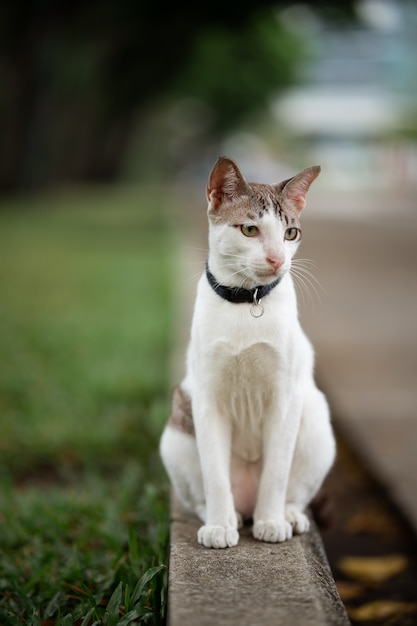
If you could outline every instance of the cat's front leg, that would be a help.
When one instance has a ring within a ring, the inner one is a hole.
[[[229,501],[229,496],[226,489],[220,488],[216,495],[209,495],[206,491],[207,507],[207,519],[205,524],[198,529],[197,538],[199,543],[208,548],[224,548],[236,546],[239,540],[239,533],[237,529],[239,524],[238,517],[234,509],[233,500]],[[213,515],[213,507],[218,509]]]
[[[264,460],[257,501],[254,514],[254,523],[252,531],[254,537],[259,540],[273,543],[286,541],[291,538],[295,529],[292,523],[292,519],[287,515],[286,506],[286,495],[291,464],[294,451],[299,421],[299,414],[301,410],[298,406],[293,406],[291,412],[283,410],[278,406],[274,415],[266,421],[264,432],[263,449]]]
[[[258,496],[258,499],[254,514],[254,524],[252,530],[253,536],[259,540],[272,543],[283,542],[291,538],[293,533],[292,526],[285,515],[286,469],[282,463],[272,463],[266,459],[264,465]]]
[[[285,509],[285,515],[286,519],[291,525],[293,534],[302,534],[308,531],[310,527],[310,521],[307,515],[302,511],[300,507],[296,505],[291,503],[287,503]]]
[[[206,504],[206,523],[199,529],[197,537],[200,544],[210,548],[224,548],[236,546],[239,540],[238,525],[238,518],[235,510],[230,481],[231,425],[211,408],[205,411],[201,409],[196,411],[196,434],[204,485]]]

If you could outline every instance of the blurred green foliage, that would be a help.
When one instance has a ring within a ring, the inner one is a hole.
[[[176,85],[179,96],[197,98],[208,105],[213,118],[209,128],[210,132],[221,136],[231,129],[239,126],[248,114],[260,111],[277,91],[293,82],[298,63],[306,53],[306,46],[301,36],[289,31],[272,11],[264,11],[234,30],[219,26],[208,29],[196,41]]]
[[[168,368],[171,342],[170,308],[173,259],[173,241],[162,192],[124,188],[102,188],[50,194],[1,202],[0,221],[0,430],[0,623],[5,624],[58,624],[101,623],[128,624],[147,613],[147,623],[162,624],[165,608],[168,519],[168,484],[158,456],[158,439],[169,410]]]
[[[14,459],[13,463],[22,463],[26,455],[41,446],[55,454],[60,446],[67,446],[72,456],[86,445],[115,447],[119,441],[130,449],[136,445],[145,454],[149,447],[139,435],[133,445],[132,434],[140,423],[144,433],[150,433],[155,426],[148,413],[156,412],[157,403],[164,398],[170,326],[167,311],[169,296],[167,275],[170,251],[166,224],[154,199],[111,190],[104,192],[39,199],[20,209],[16,206],[1,212],[0,247],[0,285],[2,296],[0,304],[0,405],[3,437],[0,443],[0,453],[6,454],[18,444],[23,457]]]
[[[274,0],[199,3],[190,6],[188,2],[162,3],[149,0],[96,0],[64,2],[9,0],[0,5],[0,191],[41,188],[51,183],[72,180],[106,180],[116,178],[121,172],[132,141],[146,126],[147,115],[161,102],[179,93],[194,93],[212,105],[214,123],[211,132],[225,132],[233,128],[277,90],[291,81],[301,50],[299,38],[277,19],[277,8],[287,6],[286,2]],[[337,2],[307,0],[315,9],[340,16],[352,10],[352,0]]]

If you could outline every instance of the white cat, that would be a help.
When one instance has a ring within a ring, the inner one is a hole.
[[[238,528],[244,519],[253,519],[253,537],[268,542],[281,542],[309,529],[309,519],[303,512],[319,488],[334,459],[335,447],[326,399],[315,385],[313,374],[314,357],[312,348],[298,322],[296,296],[290,271],[292,258],[301,240],[300,214],[305,205],[307,190],[321,170],[318,166],[311,167],[287,181],[272,185],[248,183],[235,163],[223,156],[215,164],[208,181],[209,254],[206,270],[199,281],[188,352],[186,377],[174,392],[171,416],[161,438],[160,452],[175,491],[183,504],[197,514],[204,523],[198,531],[198,542],[206,547],[219,548],[235,546],[239,539]]]

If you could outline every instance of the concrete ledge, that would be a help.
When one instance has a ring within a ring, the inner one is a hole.
[[[260,626],[349,626],[350,622],[336,588],[318,530],[313,522],[310,532],[281,544],[268,544],[254,540],[248,526],[241,530],[238,547],[222,550],[205,549],[197,543],[196,534],[200,523],[197,518],[183,510],[174,499],[172,506],[171,539],[169,570],[168,605],[168,626]]]

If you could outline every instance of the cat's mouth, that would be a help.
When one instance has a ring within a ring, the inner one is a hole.
[[[258,279],[266,284],[277,278],[281,276],[285,273],[285,271],[282,267],[280,268],[275,270],[271,268],[270,270],[264,271],[258,271],[257,270],[256,275]]]

